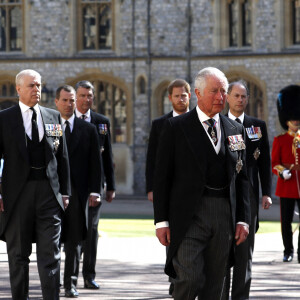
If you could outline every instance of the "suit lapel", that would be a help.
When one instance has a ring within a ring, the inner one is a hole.
[[[17,105],[12,108],[14,110],[13,112],[13,116],[10,121],[11,121],[12,127],[14,133],[13,135],[15,138],[20,152],[25,161],[27,161],[29,165],[29,160],[28,153],[26,145],[27,141],[26,140],[26,135],[23,123],[23,120],[21,111],[19,105]]]
[[[80,138],[81,133],[81,129],[79,125],[78,127],[78,121],[76,116],[74,119],[74,124],[70,139],[70,146],[68,150],[69,157],[70,156],[71,156],[74,150],[78,145]]]
[[[191,149],[194,154],[201,176],[204,178],[204,173],[206,162],[206,152],[209,146],[213,152],[214,151],[213,147],[210,142],[208,137],[198,117],[196,109],[194,109],[189,113],[185,114],[186,119],[185,122],[181,122],[181,127],[187,140],[187,143]]]
[[[227,153],[226,158],[227,156],[227,162],[229,174],[229,178],[233,178],[233,174],[235,170],[236,163],[238,159],[238,155],[237,151],[231,151],[229,148],[228,136],[231,136],[237,134],[236,132],[237,127],[228,121],[228,118],[220,114],[219,114],[223,131],[224,133],[224,142],[223,144],[225,148],[225,152]]]
[[[44,130],[45,145],[46,159],[46,166],[52,158],[53,148],[53,138],[49,136],[47,136],[45,128],[45,124],[53,124],[55,123],[52,115],[47,112],[43,107],[39,106],[43,122]]]

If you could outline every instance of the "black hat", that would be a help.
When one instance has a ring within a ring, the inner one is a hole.
[[[292,120],[300,120],[300,86],[298,85],[289,85],[281,90],[278,95],[277,100],[277,107],[279,119],[281,125],[285,130],[289,130],[288,129],[287,121]]]

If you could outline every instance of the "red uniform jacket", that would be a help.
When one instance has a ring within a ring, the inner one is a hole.
[[[279,172],[285,169],[289,169],[290,164],[295,164],[295,156],[292,151],[292,145],[294,137],[293,133],[287,132],[285,134],[275,137],[273,142],[272,153],[272,172],[278,176],[278,178],[275,195],[284,198],[300,198],[300,192],[297,188],[300,187],[300,171],[291,170],[292,176],[289,180],[285,180],[279,177]],[[300,150],[298,147],[297,151],[300,158]],[[297,185],[297,174],[298,175],[298,187]]]

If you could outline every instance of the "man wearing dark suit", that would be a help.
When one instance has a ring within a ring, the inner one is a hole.
[[[169,247],[165,269],[166,273],[175,279],[174,298],[178,300],[205,299],[221,299],[230,251],[234,240],[239,244],[245,241],[248,234],[248,225],[250,220],[249,201],[247,197],[248,184],[247,182],[244,155],[243,129],[241,125],[219,114],[225,105],[228,82],[224,74],[218,69],[210,67],[201,70],[195,78],[195,92],[198,100],[197,107],[191,111],[175,118],[170,118],[165,123],[158,148],[154,184],[154,213],[157,237],[162,244]]]
[[[19,104],[11,108],[0,112],[0,154],[5,160],[2,179],[2,197],[0,201],[0,238],[6,240],[9,264],[12,298],[18,300],[29,299],[29,259],[32,249],[32,243],[36,241],[37,262],[41,284],[43,299],[59,299],[60,250],[59,244],[61,229],[61,216],[69,201],[68,197],[71,193],[68,154],[58,112],[38,105],[41,95],[41,75],[34,70],[23,70],[16,77],[16,87],[19,97]]]
[[[88,81],[80,81],[75,85],[76,95],[76,108],[75,113],[77,117],[91,123],[96,127],[98,134],[101,157],[101,164],[102,168],[101,173],[101,193],[104,189],[104,182],[106,182],[106,201],[111,202],[115,196],[115,186],[111,144],[110,131],[110,121],[104,116],[94,112],[91,109],[94,97],[94,86]],[[83,267],[82,271],[84,279],[84,287],[90,289],[100,289],[99,285],[95,281],[96,272],[95,270],[97,253],[98,237],[98,226],[100,215],[100,205],[96,207],[89,207],[88,218],[88,230],[86,239],[83,245],[83,250],[84,254],[83,261]]]
[[[239,81],[229,84],[227,100],[229,107],[228,117],[244,125],[246,132],[246,155],[247,173],[249,181],[250,191],[251,217],[251,224],[249,228],[249,235],[246,242],[236,247],[235,251],[232,282],[232,289],[231,294],[232,300],[242,300],[249,299],[250,288],[252,276],[252,260],[254,247],[255,233],[258,229],[259,225],[258,221],[259,201],[259,179],[260,179],[262,194],[262,208],[267,209],[271,206],[272,202],[270,197],[272,181],[271,174],[271,164],[269,144],[267,130],[265,122],[256,118],[248,116],[244,112],[248,103],[249,93],[246,85],[243,81]],[[227,297],[229,297],[230,281],[230,271],[226,279]]]
[[[154,171],[157,151],[159,139],[163,126],[164,122],[168,119],[185,113],[189,110],[190,90],[190,86],[185,80],[179,79],[175,79],[169,84],[168,89],[168,97],[171,103],[174,110],[152,121],[151,131],[150,131],[146,163],[146,188],[147,196],[149,201],[153,202],[153,191]],[[169,289],[169,294],[172,295],[174,288],[173,282],[171,282]],[[173,281],[171,278],[168,280]]]
[[[153,190],[154,170],[159,139],[165,120],[186,113],[189,109],[189,102],[191,94],[190,91],[190,85],[184,80],[180,79],[176,79],[171,82],[168,87],[168,97],[170,102],[172,103],[173,111],[153,120],[149,137],[149,141],[148,146],[146,164],[146,190],[149,201],[153,202]]]
[[[72,298],[79,295],[76,289],[79,270],[80,256],[80,243],[85,239],[87,231],[88,210],[88,206],[95,207],[100,206],[101,172],[100,151],[96,127],[74,116],[75,105],[75,91],[73,87],[66,85],[57,88],[56,95],[55,104],[61,116],[67,142],[70,167],[72,195],[70,199],[70,204],[63,219],[63,233],[62,240],[64,241],[65,259],[64,282],[65,296]]]

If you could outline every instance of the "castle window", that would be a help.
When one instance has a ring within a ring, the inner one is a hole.
[[[228,15],[229,47],[243,47],[252,45],[252,32],[251,28],[252,24],[252,16],[251,1],[247,0],[228,0],[227,8],[228,10]]]
[[[3,81],[1,82],[0,83],[0,110],[7,108],[18,103],[17,92],[16,94],[15,84],[11,82]]]
[[[292,7],[293,13],[292,11],[293,17],[293,44],[300,44],[300,1],[298,0],[293,0],[292,3]]]
[[[22,15],[22,0],[11,0],[7,1],[3,0],[0,3],[0,51],[3,52],[22,51],[23,45],[23,35],[22,22],[23,24]]]
[[[113,45],[112,30],[112,1],[108,0],[80,0],[79,19],[79,29],[80,35],[79,40],[80,44],[79,46],[80,50],[99,50],[112,49]]]

